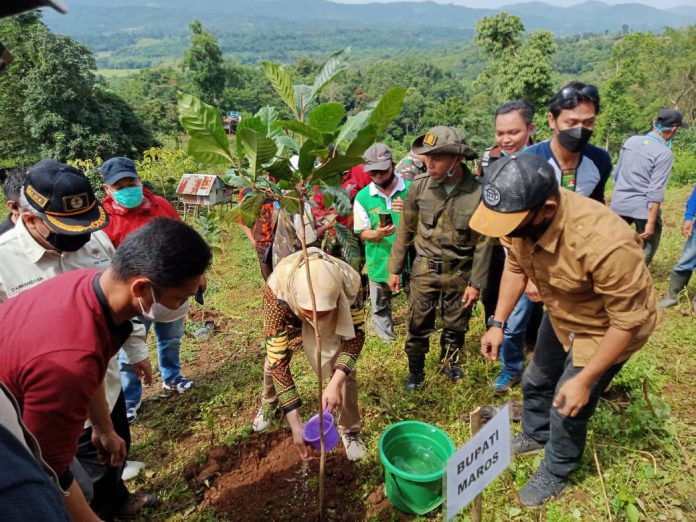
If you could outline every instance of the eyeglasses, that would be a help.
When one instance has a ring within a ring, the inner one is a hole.
[[[587,84],[581,89],[571,85],[566,87],[562,89],[561,93],[561,97],[565,100],[575,100],[578,95],[584,96],[588,98],[594,102],[598,102],[600,97],[599,91],[595,85]]]

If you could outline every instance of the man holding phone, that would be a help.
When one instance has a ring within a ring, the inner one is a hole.
[[[392,292],[387,283],[389,276],[387,265],[406,194],[410,184],[395,173],[391,150],[385,144],[375,143],[364,154],[364,171],[370,175],[371,183],[357,194],[354,206],[354,231],[365,243],[365,251],[374,326],[377,334],[382,340],[390,342],[396,339],[393,329],[391,306]]]

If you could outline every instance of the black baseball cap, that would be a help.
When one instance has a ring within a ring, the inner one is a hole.
[[[677,126],[682,128],[686,128],[689,126],[683,120],[682,115],[680,111],[675,109],[661,109],[658,113],[655,124],[667,128],[671,128]]]
[[[23,187],[23,192],[29,204],[37,210],[44,213],[47,219],[46,223],[48,227],[56,233],[67,235],[79,235],[97,231],[105,227],[110,218],[96,198],[89,181],[81,171],[69,165],[53,160],[42,160],[31,167],[28,171]]]
[[[126,157],[113,157],[106,161],[101,168],[101,173],[105,183],[109,185],[113,185],[122,178],[139,178],[134,162],[130,159]]]
[[[507,156],[493,163],[483,178],[482,200],[470,221],[471,228],[484,235],[491,237],[499,237],[506,236],[520,225],[532,209],[539,207],[558,190],[558,182],[553,167],[542,157],[528,153],[523,153]]]

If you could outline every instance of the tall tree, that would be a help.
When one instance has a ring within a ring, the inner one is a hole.
[[[214,105],[219,105],[225,87],[226,75],[222,53],[216,37],[205,30],[199,20],[195,20],[189,26],[193,34],[190,39],[190,45],[185,51],[182,63],[182,69],[189,74],[192,90],[205,101]]]
[[[552,34],[548,31],[537,31],[524,38],[525,29],[519,17],[502,12],[496,15],[483,18],[477,23],[475,40],[487,60],[486,70],[479,77],[476,82],[479,87],[492,93],[497,103],[519,98],[525,98],[538,109],[546,104],[552,93],[552,76],[553,72],[551,60],[556,48]]]
[[[0,78],[0,127],[9,139],[1,140],[0,151],[5,158],[16,158],[21,162],[30,162],[39,157],[51,157],[62,160],[82,158],[106,157],[112,155],[135,155],[156,143],[153,137],[143,126],[128,104],[98,83],[95,74],[96,64],[92,53],[83,45],[68,37],[54,34],[34,15],[25,15],[16,19],[3,20],[0,24],[0,37],[12,47],[15,59],[8,73]]]

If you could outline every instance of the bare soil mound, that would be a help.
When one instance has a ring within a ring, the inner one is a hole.
[[[209,449],[207,462],[202,464],[190,463],[185,470],[186,477],[197,485],[208,480],[211,488],[204,492],[203,503],[235,521],[270,520],[312,521],[317,519],[318,472],[319,462],[303,463],[292,445],[290,434],[286,432],[275,432],[266,434],[253,434],[246,440],[233,446],[221,446]],[[341,445],[326,456],[326,514],[328,519],[340,521],[354,521],[364,519],[365,507],[359,496],[361,489],[355,464],[346,458]]]

